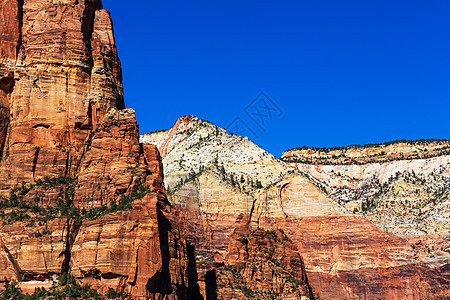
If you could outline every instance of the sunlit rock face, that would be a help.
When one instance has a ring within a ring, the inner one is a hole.
[[[91,131],[102,125],[104,116],[112,109],[124,109],[121,68],[116,49],[109,12],[101,9],[101,1],[3,1],[2,8],[1,54],[0,69],[1,103],[0,132],[1,155],[1,188],[5,189],[19,182],[35,180],[46,175],[73,174],[77,171],[73,169],[82,158],[85,145]]]
[[[140,136],[141,141],[155,144],[162,153],[166,185],[170,188],[169,201],[185,212],[187,223],[187,239],[197,248],[197,264],[200,286],[206,295],[223,295],[224,299],[242,296],[242,291],[224,288],[230,284],[249,285],[245,273],[260,274],[251,267],[254,258],[264,254],[251,254],[249,250],[267,252],[262,246],[251,245],[252,232],[282,230],[288,240],[292,240],[301,255],[309,285],[315,295],[322,299],[428,299],[445,299],[448,290],[449,266],[450,258],[446,250],[448,245],[444,236],[428,235],[425,243],[423,234],[412,239],[394,235],[374,220],[375,216],[392,220],[392,216],[386,210],[363,214],[343,199],[352,192],[364,198],[353,201],[361,207],[361,203],[373,198],[377,191],[369,189],[358,190],[361,186],[345,169],[353,170],[365,182],[372,182],[375,173],[366,174],[374,166],[322,165],[279,160],[244,138],[230,134],[208,122],[200,120],[192,116],[185,116],[176,121],[173,128]],[[403,168],[401,160],[373,163],[383,165],[380,177],[388,179]],[[412,159],[409,165],[417,164],[423,167],[442,164],[446,158],[436,157]],[[216,274],[219,284],[217,290],[211,289],[211,274]],[[346,181],[353,190],[346,192],[341,187]],[[247,220],[247,233],[242,230],[242,219]],[[342,173],[340,177],[330,174],[333,168]],[[427,159],[440,161],[438,163],[421,163]],[[434,207],[441,217],[445,209]],[[236,268],[234,275],[230,268],[223,270],[229,264]],[[237,260],[236,256],[246,259],[246,265]],[[270,282],[266,276],[257,282]],[[274,293],[276,289],[265,288],[266,292]],[[439,145],[434,148],[444,151],[445,147]],[[264,270],[266,263],[261,263],[260,270]],[[252,291],[262,287],[251,286]],[[382,164],[395,164],[389,168]],[[274,270],[276,266],[268,263]]]
[[[351,211],[363,214],[381,229],[400,235],[448,235],[450,231],[450,214],[449,191],[447,187],[450,182],[450,156],[444,155],[425,159],[399,160],[380,163],[371,163],[359,165],[317,165],[297,163],[291,163],[303,173],[308,174],[334,198]]]
[[[17,280],[23,291],[32,293],[35,287],[52,287],[60,274],[70,272],[82,284],[88,284],[103,294],[110,288],[128,293],[136,299],[185,299],[189,298],[188,251],[185,239],[185,224],[183,214],[168,203],[165,193],[161,158],[156,146],[139,144],[139,132],[133,109],[124,109],[121,67],[117,54],[110,14],[102,8],[101,0],[1,0],[0,5],[0,194],[4,197],[2,201],[0,235],[0,280]]]

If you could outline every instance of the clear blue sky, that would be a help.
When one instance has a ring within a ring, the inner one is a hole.
[[[171,127],[179,116],[191,114],[225,127],[237,117],[258,135],[256,143],[277,156],[289,148],[300,146],[331,146],[380,142],[396,139],[439,138],[450,138],[450,1],[384,1],[376,0],[360,1],[310,0],[282,1],[215,0],[203,1],[131,1],[103,0],[104,8],[111,11],[119,53],[124,73],[125,105],[135,109],[141,133]],[[262,131],[245,113],[244,109],[260,92],[264,91],[283,112],[266,121]]]

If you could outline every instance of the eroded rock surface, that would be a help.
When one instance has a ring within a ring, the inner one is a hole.
[[[138,128],[133,110],[124,108],[121,68],[115,44],[111,19],[99,0],[0,0],[0,191],[1,195],[0,260],[0,280],[16,280],[25,292],[33,292],[35,287],[49,287],[56,282],[59,275],[69,272],[82,284],[88,284],[104,294],[109,288],[128,293],[136,299],[189,299],[191,288],[195,284],[189,276],[190,259],[185,237],[184,215],[168,203],[165,192],[161,158],[156,146],[139,144]]]
[[[245,254],[244,238],[249,238],[252,231],[270,232],[282,229],[288,238],[294,242],[304,260],[304,267],[314,294],[322,299],[444,299],[449,287],[448,267],[450,260],[445,236],[416,235],[414,240],[384,232],[359,213],[353,214],[353,206],[349,206],[336,194],[331,192],[322,179],[331,175],[320,170],[341,167],[294,163],[289,166],[269,155],[257,154],[261,158],[271,158],[257,160],[251,155],[242,155],[238,153],[253,153],[257,147],[243,138],[227,134],[221,129],[205,121],[201,122],[194,117],[183,117],[169,130],[141,136],[141,141],[151,141],[159,147],[163,154],[166,178],[173,178],[169,200],[185,212],[187,221],[187,237],[197,248],[197,263],[200,288],[207,294],[215,291],[224,297],[246,297],[245,288],[231,289],[225,287],[236,283],[241,287],[246,287],[245,272],[238,272],[239,258],[247,257],[248,266],[241,270],[253,270],[250,261],[254,261],[251,254]],[[239,221],[241,214],[249,217],[248,237],[244,233],[237,241],[235,233],[240,231]],[[353,187],[355,193],[370,198],[376,191],[366,195],[355,180]],[[391,166],[382,174],[388,181],[390,172],[402,171],[401,166]],[[210,288],[211,278],[218,278],[222,285],[216,290]],[[372,169],[362,166],[354,172],[365,178],[365,172]],[[344,175],[331,182],[337,186],[350,178]],[[235,270],[229,266],[221,280],[220,273],[230,261],[234,261]],[[168,153],[177,153],[183,157],[178,160]],[[442,161],[442,155],[428,159]],[[442,215],[445,210],[435,208],[437,214]],[[373,180],[373,174],[367,174],[367,181]],[[270,282],[269,277],[257,282]],[[411,166],[419,162],[411,159]],[[233,140],[230,144],[219,141]],[[357,168],[352,166],[342,166],[342,168]],[[280,170],[275,176],[274,169]],[[400,159],[392,163],[402,163]]]
[[[111,20],[108,11],[102,10],[101,1],[88,0],[82,1],[49,1],[28,0],[26,1],[3,1],[1,14],[3,19],[1,31],[1,50],[2,54],[0,66],[1,95],[0,110],[2,156],[0,164],[0,189],[5,190],[23,181],[30,182],[46,175],[73,174],[77,171],[72,168],[82,159],[86,142],[92,132],[103,123],[104,116],[113,108],[124,109],[120,61],[117,56]]]

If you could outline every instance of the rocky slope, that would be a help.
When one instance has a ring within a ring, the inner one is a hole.
[[[167,200],[165,193],[161,158],[155,146],[138,144],[138,129],[133,110],[124,108],[120,62],[117,56],[110,16],[99,0],[1,0],[0,5],[0,222],[0,280],[16,280],[24,291],[33,292],[35,287],[51,287],[63,275],[72,274],[80,284],[88,284],[104,294],[110,288],[132,295],[136,299],[188,299],[195,285],[188,273],[193,262],[185,238],[185,226],[183,214],[172,207]]]
[[[336,160],[333,165],[323,165],[321,159],[312,163],[305,163],[291,162],[299,171],[310,177],[332,197],[341,204],[355,213],[362,213],[381,229],[401,235],[420,235],[427,234],[450,235],[450,205],[448,186],[450,182],[450,155],[440,155],[431,158],[415,159],[404,159],[381,162],[374,162],[363,164],[340,164]],[[432,141],[429,145],[425,143],[419,144],[425,149],[430,149],[432,154],[446,145],[447,141]],[[395,148],[399,152],[396,156],[403,155],[404,150],[413,148],[415,142],[411,142],[412,145],[403,143],[399,144],[391,144],[387,148]],[[283,155],[285,161],[290,161],[292,155]],[[381,161],[388,160],[389,157],[377,156]],[[366,149],[353,149],[353,152],[364,152]],[[394,155],[392,151],[385,150],[385,152]],[[310,152],[311,158],[315,155]],[[424,156],[429,155],[423,152]]]
[[[223,172],[228,174],[231,182],[231,174],[235,182],[243,189],[251,189],[250,178],[256,186],[256,179],[264,185],[278,181],[289,172],[293,172],[293,168],[282,162],[247,139],[237,135],[227,134],[225,130],[214,125],[207,121],[201,120],[193,116],[184,116],[177,120],[171,129],[150,134],[144,134],[140,136],[140,142],[154,144],[160,150],[165,168],[165,182],[167,187],[172,189],[183,180],[189,179],[190,175],[199,173],[213,165],[219,168],[226,167]],[[243,175],[245,181],[240,181]]]
[[[282,159],[287,161],[296,162],[324,164],[364,164],[377,162],[381,163],[397,160],[413,160],[446,155],[450,154],[450,140],[421,139],[412,141],[400,140],[377,144],[353,145],[339,147],[321,148],[305,146],[288,150],[282,154]]]
[[[318,185],[332,198],[358,216],[364,216],[385,232],[393,233],[410,241],[411,251],[400,250],[401,255],[395,255],[400,259],[410,258],[407,268],[403,266],[398,269],[404,280],[403,284],[408,285],[411,295],[418,295],[419,299],[434,298],[444,298],[449,289],[435,291],[433,280],[445,278],[448,282],[448,272],[450,247],[450,207],[448,187],[450,169],[448,151],[448,140],[419,140],[417,141],[399,141],[375,145],[353,146],[333,148],[303,148],[286,151],[282,157],[285,162],[289,162]],[[410,267],[417,276],[427,277],[431,271],[430,280],[419,288],[414,288],[416,277],[406,276],[405,271]],[[425,264],[439,266],[430,270],[414,266],[414,260],[418,261],[422,260]],[[427,289],[434,296],[424,293]],[[358,278],[369,275],[357,274]]]
[[[205,297],[216,297],[223,299],[254,297],[265,300],[269,295],[277,299],[313,299],[297,248],[294,244],[290,244],[288,253],[294,257],[275,262],[280,265],[275,268],[272,256],[264,254],[277,252],[280,259],[285,250],[272,241],[270,234],[253,221],[256,197],[263,199],[262,186],[274,185],[287,175],[293,172],[293,168],[282,162],[241,136],[227,134],[225,130],[192,116],[186,116],[179,119],[170,130],[151,134],[141,135],[141,141],[155,143],[163,154],[166,183],[170,189],[169,200],[185,213],[187,224],[187,240],[195,246],[200,290]],[[290,266],[289,259],[299,260],[294,269]],[[276,268],[280,268],[278,277],[272,274]],[[275,214],[282,217],[285,212],[278,210]],[[252,259],[243,265],[243,257]],[[310,184],[314,192],[320,194],[316,187]],[[258,243],[255,237],[259,237],[264,243]],[[276,205],[276,198],[269,201]],[[257,236],[252,236],[252,232],[258,232]],[[287,205],[294,210],[293,205]]]
[[[247,287],[249,277],[244,276],[248,271],[238,272],[240,265],[234,260],[236,249],[241,249],[252,234],[241,233],[240,243],[235,237],[243,218],[248,218],[248,232],[264,231],[270,232],[282,229],[288,240],[292,240],[302,255],[310,286],[320,299],[432,299],[444,299],[449,289],[449,255],[442,248],[429,248],[420,240],[407,240],[382,231],[363,216],[353,214],[353,208],[348,209],[343,201],[328,192],[328,186],[305,170],[299,171],[299,164],[288,164],[275,158],[244,138],[228,134],[222,129],[191,116],[180,118],[170,130],[143,135],[140,141],[155,143],[162,153],[166,179],[171,188],[169,200],[185,212],[187,223],[187,239],[196,246],[199,283],[204,293],[208,294],[210,273],[216,274],[217,295],[233,295],[243,297],[241,291],[225,289],[225,283],[237,283],[254,291],[253,287]],[[254,289],[274,296],[277,291],[259,287]],[[228,266],[233,261],[224,274],[222,266]],[[445,239],[440,239],[440,245],[446,244]],[[184,160],[176,160],[181,154]]]

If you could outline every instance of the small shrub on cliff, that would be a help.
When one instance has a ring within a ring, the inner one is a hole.
[[[258,180],[256,180],[256,188],[259,189],[263,187],[261,182]]]
[[[1,292],[0,297],[1,300],[18,299],[25,299],[20,288],[18,286],[16,281],[6,281],[4,284],[4,290]]]
[[[123,300],[132,298],[131,296],[123,292],[116,291],[110,288],[105,295],[100,294],[96,289],[92,289],[89,285],[82,285],[78,284],[73,276],[68,273],[64,273],[59,276],[60,281],[58,285],[53,285],[48,291],[44,288],[36,288],[33,294],[23,294],[16,281],[6,281],[4,284],[4,289],[0,294],[0,300],[8,300],[12,299],[17,300],[27,300],[50,299],[94,299],[98,300],[109,299],[119,299]]]
[[[57,218],[82,219],[88,219],[93,220],[106,214],[122,210],[128,210],[132,208],[132,204],[134,200],[143,198],[147,193],[151,192],[150,188],[142,184],[135,187],[131,193],[127,195],[122,195],[118,202],[114,202],[110,207],[104,205],[90,209],[84,208],[81,210],[72,204],[77,178],[69,176],[60,176],[51,178],[47,176],[42,180],[37,180],[35,185],[23,185],[11,190],[9,198],[0,197],[0,218],[6,220],[2,222],[4,225],[33,218],[33,222],[29,222],[26,226],[31,227],[37,222],[41,226],[48,221]],[[34,202],[28,203],[23,200],[25,195],[29,193],[35,186],[45,190],[56,187],[60,187],[58,196],[56,206],[39,206],[39,198],[38,194],[34,195]],[[14,208],[6,214],[3,210],[9,208]]]
[[[74,277],[70,272],[65,272],[61,274],[60,275],[58,278],[58,285],[60,286],[64,286],[68,284],[75,284],[76,282],[76,281]]]

